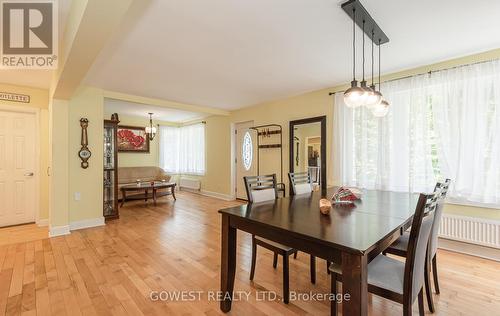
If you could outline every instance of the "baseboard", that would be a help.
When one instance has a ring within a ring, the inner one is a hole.
[[[464,242],[448,239],[443,238],[439,238],[439,248],[442,249],[464,254],[475,256],[496,261],[500,262],[500,249],[493,248]]]
[[[37,226],[41,227],[48,226],[49,224],[49,223],[48,219],[40,219],[36,222]]]
[[[71,222],[69,226],[71,230],[75,230],[87,228],[96,227],[105,225],[105,222],[104,217],[99,217],[97,218],[89,219],[78,221]]]
[[[53,237],[66,235],[70,234],[70,227],[69,225],[66,225],[62,226],[49,226],[49,237]]]
[[[233,196],[219,193],[215,192],[208,191],[204,190],[200,190],[199,192],[200,194],[205,196],[212,197],[227,201],[232,201],[236,199]]]

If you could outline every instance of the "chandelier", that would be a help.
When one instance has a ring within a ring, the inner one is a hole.
[[[157,131],[157,129],[153,124],[152,119],[152,115],[155,113],[148,113],[150,118],[149,125],[150,126],[145,127],[145,132],[150,141],[152,141],[156,135]]]
[[[371,111],[374,116],[379,117],[383,117],[388,113],[389,107],[389,102],[383,96],[381,92],[380,72],[381,58],[381,45],[389,41],[387,37],[362,5],[358,0],[351,0],[342,4],[342,8],[351,18],[353,22],[352,28],[353,36],[353,79],[351,82],[351,87],[344,92],[344,102],[347,107],[354,108],[364,106]],[[362,80],[359,86],[356,77],[356,24],[361,27],[363,32],[362,45],[363,50],[362,55]],[[369,34],[371,41],[371,85],[368,87],[365,78],[365,34]],[[374,47],[376,39],[379,51],[378,76],[378,89],[377,91],[374,79]]]

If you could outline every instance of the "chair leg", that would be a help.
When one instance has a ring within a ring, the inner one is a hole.
[[[316,283],[316,260],[315,256],[310,255],[310,273],[311,283],[314,284]]]
[[[434,313],[435,309],[433,300],[432,291],[430,283],[430,260],[426,259],[425,263],[424,272],[424,280],[426,297],[428,304],[429,309],[431,313]]]
[[[403,303],[403,316],[412,316],[412,304],[408,302],[409,303]]]
[[[283,257],[283,299],[285,304],[289,304],[289,256],[285,255]]]
[[[432,259],[432,269],[434,282],[436,294],[440,294],[440,292],[438,280],[437,263],[437,253]]]
[[[424,316],[425,315],[424,308],[423,288],[422,287],[418,295],[418,299],[419,313],[420,316]]]
[[[276,268],[278,263],[278,255],[275,251],[273,259],[273,268],[277,269]]]
[[[336,302],[337,294],[337,282],[336,275],[335,273],[331,273],[331,293],[333,297],[332,296],[331,305],[331,316],[336,316],[337,314],[337,300]]]
[[[297,256],[298,252],[297,250],[294,254],[294,259],[297,259]]]
[[[257,251],[257,245],[254,238],[252,238],[252,254],[251,265],[250,280],[253,280],[255,272],[256,259]]]

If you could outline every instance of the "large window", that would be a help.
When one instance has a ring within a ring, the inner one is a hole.
[[[337,159],[336,174],[338,182],[348,185],[396,191],[421,192],[432,190],[436,181],[449,178],[453,181],[449,196],[458,202],[472,202],[493,205],[500,205],[500,61],[490,61],[389,82],[382,84],[382,92],[392,104],[389,114],[383,118],[373,117],[370,112],[362,108],[350,109],[344,106],[342,93],[337,94],[335,100],[335,144]]]
[[[205,175],[205,124],[201,123],[181,127],[161,126],[159,138],[159,153],[160,167],[170,173],[177,174]]]

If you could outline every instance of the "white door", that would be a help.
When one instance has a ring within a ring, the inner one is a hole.
[[[253,127],[253,121],[240,123],[235,124],[236,138],[235,158],[236,168],[236,198],[247,200],[246,191],[243,178],[245,176],[252,176],[257,175],[257,159],[256,136],[257,132],[248,128]]]
[[[35,139],[35,131],[36,127],[35,114],[25,113],[8,112],[0,111],[0,227],[5,226],[26,223],[35,221],[36,193],[35,180],[36,182],[35,167],[36,160]]]

